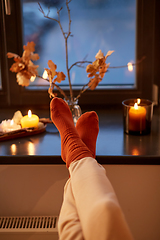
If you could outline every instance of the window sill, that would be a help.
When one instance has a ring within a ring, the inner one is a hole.
[[[154,110],[151,133],[149,135],[139,136],[128,135],[123,132],[123,124],[122,107],[116,108],[111,107],[111,108],[101,110],[97,110],[98,116],[99,114],[100,129],[97,141],[97,145],[96,158],[99,163],[104,164],[126,164],[151,165],[160,164],[160,123],[159,119],[160,111],[160,107],[155,107]],[[60,157],[61,147],[59,133],[53,124],[48,124],[45,132],[38,135],[22,138],[14,139],[2,142],[0,142],[0,164],[64,164]],[[1,109],[0,112],[1,120],[12,118],[13,113],[18,110],[12,109]],[[49,118],[49,110],[40,110],[36,109],[35,113],[41,117]]]

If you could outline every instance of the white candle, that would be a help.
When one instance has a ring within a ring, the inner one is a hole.
[[[21,129],[21,126],[15,123],[13,119],[12,120],[10,119],[6,120],[3,120],[0,125],[0,130],[3,132],[8,132],[17,130]]]

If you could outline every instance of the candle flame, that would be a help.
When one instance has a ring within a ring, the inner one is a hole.
[[[13,125],[14,124],[14,120],[12,119],[10,123],[10,125]]]
[[[129,72],[133,71],[133,66],[131,62],[130,62],[126,65],[128,65],[128,71],[131,71]]]
[[[28,112],[28,117],[31,117],[32,113],[30,109]]]
[[[136,102],[134,105],[135,110],[136,109],[138,109],[138,104]]]
[[[49,78],[48,77],[48,76],[46,69],[43,73],[42,77],[45,79]]]
[[[141,99],[138,98],[137,100],[137,104],[140,104],[141,100]]]

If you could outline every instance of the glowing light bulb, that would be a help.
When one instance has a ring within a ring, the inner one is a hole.
[[[48,76],[46,69],[43,73],[42,77],[45,79],[49,78],[48,77]]]
[[[31,76],[30,81],[33,82],[34,82],[34,81],[36,77],[37,76]]]
[[[130,72],[133,71],[133,66],[131,62],[130,62],[126,65],[128,65],[128,69]]]

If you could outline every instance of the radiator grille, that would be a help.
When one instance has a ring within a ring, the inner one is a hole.
[[[57,232],[57,221],[58,217],[52,216],[20,216],[16,217],[0,217],[0,232],[36,232],[34,231],[41,232]]]

